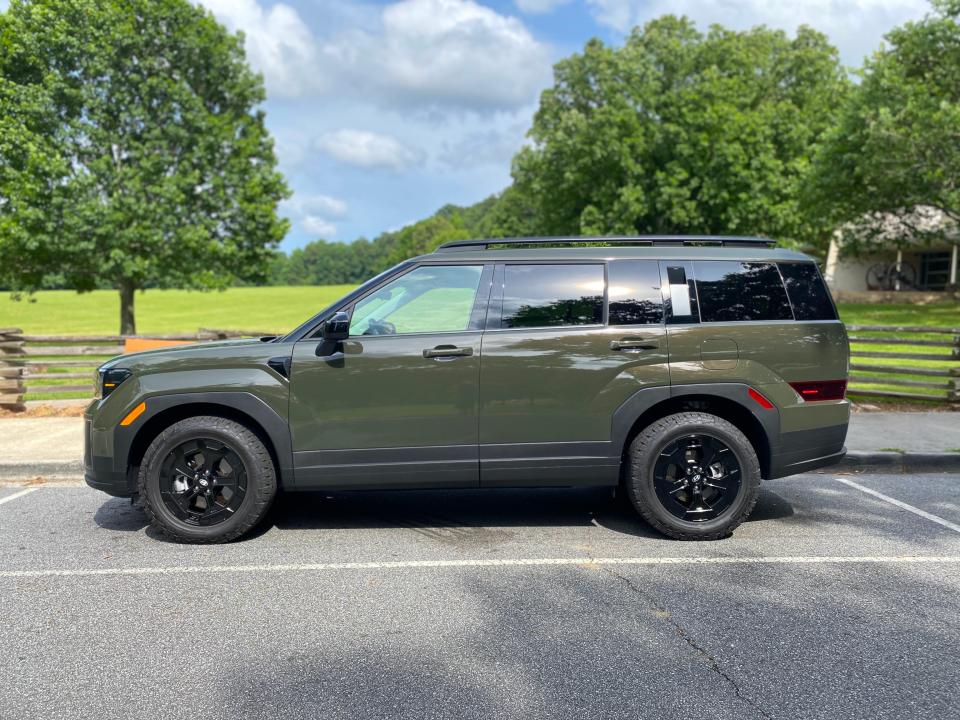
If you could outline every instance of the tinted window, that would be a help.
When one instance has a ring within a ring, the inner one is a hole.
[[[696,261],[694,265],[701,320],[707,322],[789,320],[794,317],[777,267],[770,263],[718,261]]]
[[[477,266],[421,266],[385,285],[357,302],[351,319],[350,334],[354,336],[453,331],[460,331],[468,329],[483,267]]]
[[[835,320],[837,317],[827,289],[815,264],[811,262],[800,262],[796,263],[778,263],[779,267],[784,280],[796,320]]]
[[[649,324],[662,323],[663,317],[662,298],[658,265],[656,261],[636,260],[620,260],[609,262],[608,272],[609,325]]]
[[[603,320],[604,281],[604,269],[602,265],[507,265],[505,269],[501,328],[568,326],[573,325],[600,324]]]

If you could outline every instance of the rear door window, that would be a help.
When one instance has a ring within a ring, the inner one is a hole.
[[[701,321],[714,322],[793,320],[793,314],[780,273],[774,263],[726,261],[694,261],[694,266]]]
[[[608,265],[608,281],[609,325],[620,325],[658,324],[663,322],[663,304],[658,263],[653,260],[613,260]]]
[[[837,315],[829,293],[814,262],[786,262],[777,264],[783,277],[796,321],[820,320],[837,320]]]
[[[603,323],[603,309],[605,293],[605,274],[603,264],[512,264],[505,266],[504,273],[501,324],[501,328],[525,328],[587,325]]]

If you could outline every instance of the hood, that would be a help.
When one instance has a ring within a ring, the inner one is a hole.
[[[138,363],[142,361],[159,360],[175,355],[187,355],[204,352],[221,348],[235,348],[245,346],[264,344],[257,338],[244,338],[209,342],[200,342],[183,345],[176,345],[120,355],[110,359],[101,365],[101,369]]]

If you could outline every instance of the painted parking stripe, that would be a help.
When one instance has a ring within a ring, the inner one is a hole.
[[[616,558],[606,557],[431,560],[297,564],[224,565],[79,569],[22,570],[0,571],[0,578],[112,576],[183,575],[206,573],[248,573],[321,572],[357,570],[529,567],[548,566],[578,566],[585,567],[609,565],[624,566],[789,564],[960,564],[960,555],[942,556],[774,556],[752,557],[636,557]]]
[[[845,478],[836,478],[837,481],[861,491],[888,503],[917,515],[954,531],[960,533],[960,525],[956,524],[938,516],[911,505],[859,484]]]
[[[14,493],[6,497],[0,498],[0,505],[7,503],[24,496],[36,490],[38,488],[27,488],[25,489]]]

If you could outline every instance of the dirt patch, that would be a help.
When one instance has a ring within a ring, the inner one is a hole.
[[[79,417],[83,415],[86,407],[86,403],[82,404],[70,405],[50,405],[44,404],[33,406],[28,406],[25,410],[19,411],[12,411],[4,408],[0,408],[0,418],[10,419],[23,418],[54,417]]]

